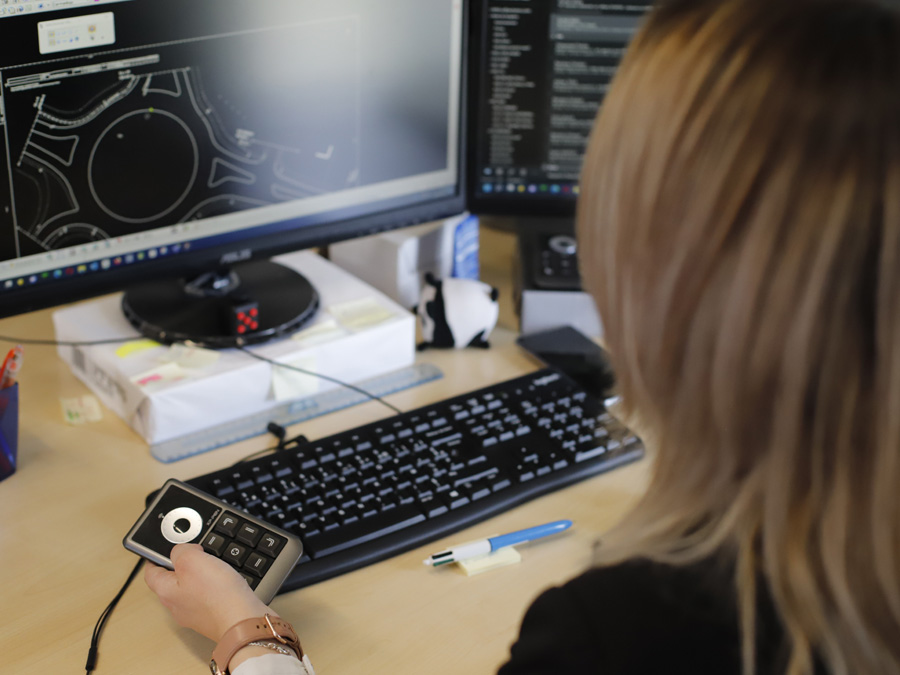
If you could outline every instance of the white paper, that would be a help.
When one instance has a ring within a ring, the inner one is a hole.
[[[303,373],[273,364],[272,369],[272,386],[273,396],[276,401],[283,401],[296,399],[312,395],[318,392],[321,379],[313,375]],[[316,369],[316,359],[312,356],[304,356],[280,361],[288,366],[292,366],[315,373]]]

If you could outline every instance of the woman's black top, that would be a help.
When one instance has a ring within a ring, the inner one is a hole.
[[[525,615],[517,642],[512,646],[510,661],[499,670],[499,675],[575,674],[648,675],[658,674],[738,675],[742,672],[740,632],[733,569],[712,560],[686,567],[665,566],[641,560],[589,571],[561,587],[550,589],[539,596]],[[757,604],[757,675],[783,675],[788,653],[783,629],[762,579]],[[819,666],[815,673],[826,672]]]

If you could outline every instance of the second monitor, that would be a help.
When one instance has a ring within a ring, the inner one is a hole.
[[[472,136],[469,194],[472,211],[502,215],[571,217],[575,210],[582,160],[594,119],[628,44],[653,0],[633,0],[611,3],[601,0],[479,0],[473,7],[473,50],[470,112]]]

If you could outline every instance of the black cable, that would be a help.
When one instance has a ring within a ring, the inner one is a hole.
[[[299,435],[290,439],[280,442],[278,446],[264,449],[250,454],[236,461],[231,467],[235,467],[270,453],[293,449],[308,442],[308,438],[303,435]]]
[[[40,339],[19,338],[0,335],[0,341],[15,343],[26,345],[59,346],[83,347],[126,343],[143,338],[139,335],[124,338],[92,341],[64,341]]]
[[[92,636],[89,652],[86,663],[86,673],[89,674],[95,669],[97,660],[99,639],[110,615],[127,589],[134,579],[144,563],[144,559],[140,558],[119,592],[104,610],[96,623]]]
[[[357,392],[369,398],[382,404],[390,409],[397,414],[402,414],[403,411],[389,403],[380,397],[352,384],[346,383],[326,375],[276,361],[276,360],[261,356],[253,352],[249,351],[246,347],[239,346],[235,348],[253,358],[273,365],[305,374],[326,380]]]
[[[89,674],[96,668],[99,640],[108,618],[143,565],[144,561],[141,557],[119,592],[104,610],[98,619],[93,632],[86,664],[86,673]],[[235,347],[251,357],[270,364],[326,380],[357,392],[387,407],[397,414],[404,412],[380,397],[352,384],[346,383],[332,377],[280,362],[255,354],[243,346]],[[68,346],[77,347],[124,343],[141,338],[136,336],[126,338],[94,341],[65,341],[19,338],[0,335],[0,341],[22,344],[52,346]],[[302,435],[286,440],[286,430],[273,421],[267,428],[278,439],[278,446],[254,453],[238,461],[239,464],[266,453],[281,450],[290,445],[298,445],[308,440]]]
[[[267,430],[278,439],[278,445],[276,449],[280,450],[283,448],[286,442],[287,431],[283,426],[273,421],[268,423]]]
[[[403,411],[377,396],[361,388],[323,374],[279,362],[273,359],[261,356],[250,351],[245,346],[236,346],[235,348],[253,358],[283,368],[323,379],[357,392],[387,407],[397,414],[401,414]],[[17,338],[0,335],[0,341],[29,345],[60,346],[82,347],[126,343],[141,338],[141,336],[134,336],[125,338],[91,341],[65,341],[23,338]]]

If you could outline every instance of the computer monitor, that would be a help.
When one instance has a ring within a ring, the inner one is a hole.
[[[470,84],[470,132],[472,137],[469,180],[469,204],[472,211],[482,214],[555,217],[572,220],[579,191],[579,177],[585,148],[597,112],[623,54],[653,0],[476,0],[473,6],[472,61]]]
[[[452,215],[464,211],[465,74],[467,3],[455,0],[20,0],[0,5],[0,127],[3,137],[0,159],[0,317],[129,287],[122,305],[130,321],[145,334],[165,342],[188,340],[215,347],[246,344],[285,334],[301,325],[315,309],[317,294],[300,275],[265,260],[272,255]],[[234,311],[251,308],[255,321],[233,326]]]

